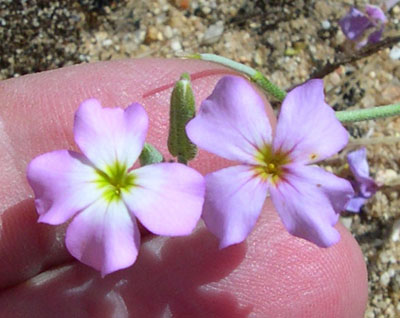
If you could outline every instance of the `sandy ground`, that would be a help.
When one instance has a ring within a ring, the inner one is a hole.
[[[205,52],[223,55],[258,69],[268,75],[269,79],[282,88],[287,89],[308,79],[310,74],[341,52],[352,53],[337,22],[353,4],[362,8],[366,1],[265,1],[191,0],[71,1],[43,1],[1,0],[0,5],[0,79],[4,79],[83,62],[138,57],[172,57],[179,53]],[[343,175],[347,174],[345,155],[349,151],[363,145],[367,147],[371,174],[383,186],[359,214],[344,214],[342,221],[351,231],[361,246],[368,266],[370,297],[365,317],[400,317],[400,200],[399,196],[400,184],[400,117],[347,125],[352,138],[348,147],[339,155],[326,162],[325,167]],[[325,77],[327,100],[336,110],[353,109],[400,102],[400,58],[395,54],[400,48],[397,44],[351,64],[344,64]],[[396,6],[387,14],[389,19],[384,36],[400,35],[400,6]],[[378,6],[380,1],[370,1]]]

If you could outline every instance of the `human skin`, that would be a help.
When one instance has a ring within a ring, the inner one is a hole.
[[[72,129],[74,112],[82,101],[91,97],[99,99],[103,106],[127,106],[133,102],[140,102],[148,113],[150,120],[147,142],[152,143],[169,158],[166,146],[167,136],[170,87],[155,93],[153,89],[174,83],[183,71],[195,74],[193,84],[197,105],[210,94],[217,80],[230,71],[214,64],[189,60],[142,59],[89,64],[69,67],[0,82],[0,167],[2,179],[0,186],[0,317],[141,317],[192,317],[253,317],[362,318],[367,300],[367,276],[365,264],[358,244],[343,226],[337,225],[341,238],[340,243],[324,250],[287,233],[268,198],[255,228],[244,243],[219,250],[217,239],[205,229],[202,221],[191,236],[176,238],[157,237],[143,230],[141,248],[137,261],[133,266],[102,278],[99,273],[73,259],[65,248],[64,239],[66,225],[54,226],[38,223],[31,190],[25,178],[26,165],[37,155],[57,149],[77,149],[73,139]],[[204,174],[233,164],[201,150],[199,156],[190,165]],[[273,127],[275,123],[269,104],[265,102]]]

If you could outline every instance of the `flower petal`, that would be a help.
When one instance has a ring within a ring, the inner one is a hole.
[[[132,172],[135,177],[135,186],[128,192],[123,193],[123,198],[129,209],[140,221],[147,229],[156,234],[162,235],[175,236],[186,235],[190,234],[195,227],[200,217],[204,199],[205,184],[203,176],[193,169],[181,164],[173,163],[162,163],[145,166]]]
[[[102,108],[100,102],[95,99],[89,99],[81,104],[75,115],[74,130],[75,140],[81,150],[98,169],[103,170],[108,166],[113,164],[117,161],[129,168],[133,165],[140,154],[143,146],[148,126],[148,117],[143,107],[139,104],[135,103],[124,110],[120,108]]]
[[[371,33],[368,37],[367,43],[375,43],[379,42],[382,36],[384,28],[383,27],[378,30],[374,32]]]
[[[366,5],[365,10],[366,14],[376,22],[379,23],[386,23],[387,21],[387,19],[385,15],[383,10],[379,7],[374,5]]]
[[[354,185],[355,190],[361,194],[364,198],[368,198],[375,194],[378,188],[376,183],[369,175],[369,168],[367,160],[366,149],[365,147],[356,150],[348,153],[347,158],[349,165],[349,167],[354,176],[355,180],[355,187]]]
[[[291,176],[295,176],[297,178],[317,187],[328,199],[333,208],[336,213],[342,212],[347,203],[354,195],[354,191],[352,185],[347,179],[341,178],[317,166],[306,166],[293,164],[285,167]]]
[[[271,143],[271,127],[265,111],[265,105],[262,99],[249,82],[240,77],[232,76],[224,76],[217,84],[213,92],[202,104],[197,116],[188,123],[186,130],[188,136],[197,146],[227,159],[250,163],[256,163],[254,156],[257,149]]]
[[[348,140],[348,133],[336,117],[332,108],[324,102],[323,80],[311,80],[297,87],[288,93],[283,102],[278,119],[276,134],[273,145],[274,151],[282,151],[286,153],[290,153],[290,158],[294,161],[308,163],[320,161],[336,153],[346,145]]]
[[[69,252],[76,258],[83,263],[96,269],[101,271],[103,277],[110,273],[130,266],[135,262],[140,244],[140,233],[135,220],[132,218],[125,205],[122,201],[115,201],[109,202],[99,199],[76,216],[68,227],[66,234],[66,245]]]
[[[356,213],[360,212],[362,206],[366,203],[367,199],[363,197],[354,197],[349,201],[345,207],[345,210],[349,212],[353,212]]]
[[[287,230],[292,234],[310,241],[321,247],[328,247],[334,244],[339,240],[340,236],[334,226],[338,220],[339,212],[342,210],[354,193],[350,183],[346,180],[325,171],[322,168],[297,165],[285,166],[286,169],[285,180],[280,182],[276,187],[270,187],[271,198]]]
[[[366,148],[364,147],[363,147],[359,149],[348,153],[347,158],[349,165],[349,167],[351,171],[356,179],[369,177],[369,168],[367,160]]]
[[[39,222],[54,224],[59,224],[63,223],[75,214],[96,200],[102,194],[98,190],[93,182],[96,177],[94,168],[83,155],[70,151],[62,150],[60,151],[55,151],[38,156],[30,162],[27,172],[27,178],[29,183],[34,191],[36,209],[40,216]]]
[[[352,40],[356,40],[363,35],[366,29],[372,26],[372,24],[368,17],[363,13],[355,8],[351,8],[349,12],[338,22],[343,32],[348,39]]]
[[[250,167],[242,165],[223,169],[206,175],[206,193],[203,211],[203,218],[209,230],[220,239],[220,249],[230,245],[242,242],[248,235],[253,228],[260,213],[267,195],[268,184],[260,178],[256,177]]]

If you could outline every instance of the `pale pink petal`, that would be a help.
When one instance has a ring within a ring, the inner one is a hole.
[[[382,36],[384,28],[383,27],[378,30],[370,34],[368,37],[367,43],[375,43],[379,42]]]
[[[95,170],[83,155],[71,151],[63,150],[43,154],[37,157],[30,162],[27,172],[27,178],[30,185],[34,191],[36,208],[39,215],[39,222],[54,224],[59,224],[63,223],[76,213],[84,208],[101,196],[101,193],[96,186],[94,182],[96,178]]]
[[[139,104],[135,103],[124,110],[120,108],[102,108],[99,101],[95,99],[89,99],[81,104],[75,115],[74,130],[75,140],[81,150],[87,157],[98,169],[103,170],[108,166],[113,164],[117,161],[129,168],[132,166],[140,154],[143,146],[148,126],[148,117],[143,107]]]
[[[345,209],[347,212],[352,212],[356,213],[360,212],[361,209],[364,204],[366,203],[367,199],[364,197],[358,196],[358,197],[356,196],[349,201],[346,206]]]
[[[364,147],[357,150],[348,153],[347,157],[350,169],[353,174],[355,180],[352,181],[353,189],[354,187],[355,193],[354,197],[347,205],[345,210],[352,212],[359,212],[362,206],[367,200],[369,198],[375,194],[378,189],[378,185],[376,183],[374,179],[369,176],[369,166],[367,161],[367,157],[366,148]]]
[[[205,184],[203,176],[193,169],[181,164],[173,163],[162,163],[145,166],[133,171],[135,186],[128,192],[123,192],[123,198],[129,209],[140,221],[147,229],[156,234],[171,236],[189,235],[196,225],[200,217],[204,199]]]
[[[293,161],[308,163],[320,161],[331,156],[339,151],[347,144],[348,138],[348,133],[336,117],[332,108],[324,102],[323,81],[315,79],[297,87],[288,93],[282,104],[277,124],[276,135],[274,139],[273,146],[276,151],[280,150],[288,154]]]
[[[253,228],[260,213],[267,194],[268,187],[267,183],[260,178],[255,176],[255,174],[251,167],[242,165],[223,169],[206,175],[206,193],[203,211],[203,218],[209,230],[220,239],[220,249],[233,244],[239,243],[246,239],[250,232]]]
[[[304,181],[309,184],[316,185],[318,189],[322,192],[322,195],[327,197],[335,212],[339,213],[343,211],[345,206],[354,195],[354,191],[352,185],[347,179],[341,178],[317,166],[307,166],[296,164],[293,164],[285,166],[286,171],[290,174],[291,178],[296,178]],[[336,220],[335,216],[334,220]]]
[[[363,147],[348,153],[347,158],[349,165],[349,167],[351,171],[357,180],[361,178],[368,178],[370,177],[369,172],[369,167],[367,159],[367,154],[366,149],[367,148]]]
[[[285,179],[278,183],[277,187],[271,186],[270,190],[271,197],[275,207],[289,233],[312,242],[321,247],[328,247],[336,243],[340,239],[340,235],[334,227],[338,219],[338,212],[342,210],[354,193],[350,183],[346,180],[337,177],[317,167],[299,166],[286,166]]]
[[[196,117],[189,122],[186,128],[186,131],[191,141],[201,148],[218,155],[227,159],[250,163],[256,163],[254,158],[257,148],[261,148],[266,144],[271,144],[271,127],[265,111],[265,105],[262,99],[248,81],[240,77],[232,76],[224,76],[217,84],[213,92],[202,104]]]
[[[102,276],[106,275],[110,273],[130,266],[135,262],[140,244],[140,233],[135,220],[130,214],[125,205],[122,201],[115,201],[107,202],[102,199],[99,199],[76,216],[68,227],[66,234],[66,247],[71,254],[81,262],[101,272]]]
[[[371,18],[377,23],[386,23],[387,21],[387,19],[384,12],[380,7],[373,5],[366,5],[365,10],[366,14]]]
[[[369,28],[373,25],[369,18],[362,12],[352,7],[349,12],[338,22],[343,32],[347,38],[354,41],[362,37],[363,33]]]

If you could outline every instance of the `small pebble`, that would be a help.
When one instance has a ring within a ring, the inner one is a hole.
[[[321,22],[322,28],[326,30],[330,29],[331,25],[329,21],[327,20],[325,20]]]
[[[158,31],[156,27],[152,26],[150,26],[147,31],[146,37],[145,40],[148,43],[154,41],[156,41],[158,38]]]
[[[107,47],[112,45],[113,41],[110,39],[105,39],[102,43],[103,46]]]
[[[341,83],[341,79],[339,74],[335,72],[333,72],[330,77],[331,80],[333,85],[336,86],[337,86]]]
[[[171,27],[168,24],[166,27],[165,25],[164,31],[164,35],[167,39],[171,39],[173,35],[173,31]]]
[[[340,217],[340,222],[349,230],[351,230],[352,220],[353,222],[352,217]]]
[[[378,170],[376,174],[376,180],[379,184],[388,185],[395,181],[399,176],[397,172],[395,170],[391,169],[385,169],[383,170]]]
[[[211,8],[206,6],[207,7],[203,7],[202,10],[202,12],[207,15],[211,13]]]
[[[389,55],[392,60],[396,60],[400,59],[400,47],[398,46],[394,46],[390,51]]]
[[[392,228],[391,235],[390,237],[393,242],[398,242],[400,239],[400,219],[398,219],[393,223]]]
[[[205,32],[203,38],[203,44],[209,45],[218,42],[223,33],[224,29],[224,26],[222,21],[218,21],[218,22],[209,26]]]
[[[380,278],[380,282],[382,286],[387,287],[390,282],[390,276],[388,272],[384,272],[381,276]]]
[[[176,52],[176,51],[180,51],[182,50],[182,46],[179,40],[177,39],[173,39],[171,42],[171,49]]]
[[[256,51],[253,57],[254,62],[259,66],[263,65],[264,59],[262,55],[259,51]]]

